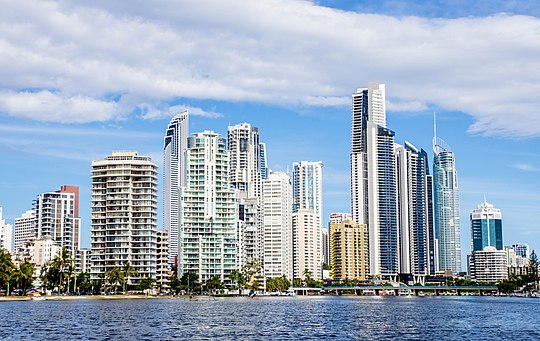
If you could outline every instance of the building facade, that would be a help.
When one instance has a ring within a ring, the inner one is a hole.
[[[3,211],[1,206],[0,208],[0,249],[6,250],[7,252],[12,253],[13,253],[13,227],[11,224],[7,224],[3,218]]]
[[[157,266],[156,283],[157,287],[160,292],[166,292],[170,287],[170,282],[169,278],[172,273],[170,270],[169,257],[169,240],[167,231],[161,230],[157,230],[157,248],[156,252],[157,256]]]
[[[322,270],[321,261],[322,257],[321,246],[321,230],[318,224],[318,220],[312,209],[299,209],[292,214],[293,244],[293,277],[304,279],[306,278],[305,274],[307,270],[314,279],[318,280],[322,279]]]
[[[352,135],[351,158],[351,201],[353,220],[360,224],[366,224],[368,228],[370,274],[395,276],[399,271],[399,257],[396,184],[396,172],[394,158],[394,132],[386,128],[385,85],[372,83],[367,88],[359,89],[352,97]]]
[[[181,205],[182,190],[186,185],[186,166],[185,168],[187,146],[189,115],[187,111],[183,111],[172,118],[166,130],[164,141],[164,145],[163,182],[164,230],[168,232],[169,238],[169,263],[171,267],[175,267],[177,262],[179,229],[181,225],[180,219],[182,218]]]
[[[92,188],[91,259],[91,279],[97,279],[109,269],[129,263],[139,275],[128,279],[128,284],[137,284],[141,277],[149,277],[156,278],[157,264],[156,250],[157,246],[157,165],[148,157],[139,155],[135,152],[113,152],[110,156],[92,162]]]
[[[486,246],[490,246],[494,247],[498,250],[503,250],[502,216],[501,211],[490,204],[484,199],[484,202],[470,213],[471,239],[471,251],[478,251],[483,250]]]
[[[182,209],[182,224],[179,236],[178,265],[178,275],[188,272],[197,274],[201,282],[216,276],[226,283],[230,283],[229,276],[230,272],[237,269],[237,222],[238,212],[236,193],[230,186],[229,155],[226,148],[226,141],[222,136],[211,131],[204,132],[193,134],[188,140],[188,145],[186,161],[187,172],[186,187],[183,192]]]
[[[490,283],[494,283],[508,278],[507,256],[505,250],[498,250],[494,247],[490,246],[486,246],[483,250],[475,251],[472,254],[469,258],[469,270],[471,279],[479,282]]]
[[[293,164],[293,176],[292,180],[293,198],[293,236],[297,236],[293,243],[295,250],[293,250],[294,275],[296,279],[303,270],[302,267],[307,266],[316,279],[322,279],[322,273],[323,254],[322,245],[322,216],[323,212],[322,201],[322,170],[323,166],[322,162],[301,161]],[[301,239],[305,243],[312,243],[308,245],[302,245]],[[312,267],[313,262],[318,263],[317,266]],[[302,213],[295,216],[300,210]],[[303,227],[303,223],[308,224]]]
[[[26,253],[32,244],[37,237],[37,228],[36,215],[35,210],[28,210],[19,217],[15,218],[14,239],[14,252],[20,254]]]
[[[438,265],[440,271],[450,270],[453,274],[458,274],[461,270],[460,220],[459,213],[459,192],[457,171],[456,167],[454,154],[446,143],[441,139],[436,137],[436,133],[433,141],[434,159],[433,174],[434,196],[435,234],[438,241],[438,254],[439,258]]]
[[[240,268],[248,262],[257,259],[262,263],[264,256],[264,234],[262,204],[262,156],[259,130],[248,123],[242,123],[228,127],[228,150],[230,154],[230,175],[231,187],[237,191],[238,203],[238,239],[239,243],[238,254],[238,267]]]
[[[399,224],[400,258],[400,273],[410,274],[415,277],[435,274],[434,265],[429,263],[433,261],[433,245],[434,235],[433,226],[430,222],[430,204],[429,197],[433,194],[429,192],[431,188],[428,184],[429,169],[427,153],[423,150],[419,150],[406,140],[404,146],[396,144],[396,154]]]
[[[369,272],[369,265],[367,261],[367,250],[368,246],[367,227],[365,224],[358,224],[351,220],[346,220],[332,224],[330,230],[330,238],[332,265],[332,279],[344,280],[347,279],[352,280],[354,279],[362,281],[366,279]]]
[[[269,278],[278,277],[285,275],[289,280],[293,280],[293,240],[292,217],[292,193],[291,180],[289,174],[282,172],[272,172],[268,175],[268,179],[263,180],[263,201],[264,205],[263,209],[264,215],[264,261],[263,266],[265,276]]]

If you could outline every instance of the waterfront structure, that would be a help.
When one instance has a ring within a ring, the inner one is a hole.
[[[368,225],[370,274],[395,277],[399,271],[397,205],[396,186],[396,173],[394,157],[394,132],[386,127],[385,84],[370,83],[367,88],[358,89],[356,93],[352,95],[352,134],[351,157],[351,201],[353,220],[360,224]]]
[[[226,141],[222,136],[212,131],[205,131],[200,133],[193,134],[188,140],[188,146],[186,154],[186,168],[187,172],[186,185],[182,195],[182,223],[179,236],[178,265],[178,275],[188,272],[197,274],[201,282],[216,276],[226,283],[230,283],[229,274],[237,268],[237,224],[238,210],[235,192],[230,183],[229,156],[226,146]]]
[[[428,191],[432,188],[428,185],[429,177],[428,155],[426,151],[418,149],[406,140],[404,146],[396,144],[397,192],[398,196],[400,268],[400,273],[411,274],[416,281],[425,275],[435,274],[435,265],[429,263],[434,261],[434,232],[429,220],[432,207],[429,198],[432,194]]]
[[[189,114],[187,110],[174,116],[171,120],[166,130],[164,142],[163,184],[164,230],[168,232],[169,238],[169,263],[171,267],[177,266],[179,227],[182,225],[180,219],[182,218],[181,205],[182,190],[186,185],[186,166],[185,168],[188,133]]]
[[[369,265],[367,259],[368,240],[367,235],[367,226],[364,224],[358,224],[351,220],[346,220],[332,224],[330,230],[330,238],[332,265],[332,279],[344,280],[347,279],[366,280],[369,270]]]
[[[297,270],[301,272],[304,265],[308,267],[316,279],[322,279],[322,265],[323,261],[322,240],[322,171],[323,166],[322,162],[301,161],[293,163],[293,177],[292,181],[293,197],[293,236],[297,236],[293,243],[294,248],[293,253],[294,255],[293,260],[295,272],[295,279],[300,274]],[[306,243],[313,243],[309,245],[302,245],[301,238]],[[317,262],[318,266],[312,268],[312,262]],[[294,214],[303,211],[294,218]],[[301,254],[309,252],[307,256]],[[297,257],[307,257],[301,259]],[[311,236],[316,235],[316,238]]]
[[[157,250],[156,248],[157,261],[156,284],[160,292],[166,291],[169,287],[170,268],[169,265],[169,240],[167,231],[162,230],[158,230],[157,233]]]
[[[71,258],[75,258],[76,251],[80,248],[80,228],[81,220],[79,216],[79,186],[61,186],[60,190],[39,194],[34,204],[34,208],[36,217],[36,229],[35,234],[36,238],[49,237],[61,248],[67,248]]]
[[[293,280],[293,248],[292,209],[292,193],[291,180],[288,173],[280,172],[270,172],[267,179],[263,180],[264,244],[264,260],[263,265],[265,277],[269,278],[278,277],[285,275],[289,280]]]
[[[434,196],[435,230],[435,235],[438,241],[438,252],[439,258],[438,265],[440,271],[450,270],[454,275],[461,272],[460,218],[459,215],[459,192],[457,171],[456,167],[454,154],[446,143],[436,135],[436,126],[435,124],[433,144],[434,158],[433,174]]]
[[[19,217],[15,218],[14,239],[14,253],[21,254],[28,253],[28,250],[32,244],[33,240],[37,238],[37,230],[36,215],[35,210],[28,210]]]
[[[11,224],[7,224],[3,218],[3,209],[4,208],[0,207],[0,249],[6,250],[7,252],[12,253],[13,251],[13,227]]]
[[[507,256],[505,250],[498,250],[492,246],[487,246],[482,250],[474,251],[469,258],[469,270],[471,279],[475,280],[479,282],[492,283],[508,278]]]
[[[237,191],[238,201],[238,267],[240,268],[248,262],[257,259],[262,263],[264,256],[264,234],[262,204],[262,170],[261,166],[262,156],[259,130],[248,123],[241,123],[236,125],[228,127],[228,149],[230,156],[230,179],[231,187]]]
[[[309,271],[314,279],[318,280],[322,279],[322,270],[321,261],[322,257],[321,246],[321,230],[317,216],[314,214],[312,209],[301,208],[296,210],[292,215],[293,245],[293,277],[305,279],[305,272]]]
[[[503,250],[502,216],[500,209],[496,209],[493,205],[488,203],[484,197],[484,202],[475,209],[470,212],[471,236],[471,251],[478,251],[483,250],[486,246],[490,246],[494,247],[498,250]]]
[[[157,165],[153,163],[150,157],[139,155],[135,152],[113,152],[110,156],[92,162],[92,202],[91,247],[92,258],[91,263],[91,279],[97,279],[109,269],[129,263],[139,276],[128,278],[128,284],[137,284],[141,278],[148,277],[156,278],[157,264],[156,246],[157,232]]]

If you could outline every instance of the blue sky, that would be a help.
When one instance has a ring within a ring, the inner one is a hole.
[[[396,132],[396,142],[408,141],[431,152],[433,110],[438,114],[438,135],[449,143],[456,155],[461,195],[461,226],[464,255],[469,251],[469,212],[482,201],[484,196],[503,212],[504,243],[527,242],[534,248],[540,247],[540,224],[537,215],[540,205],[540,114],[540,64],[540,5],[526,1],[443,2],[357,1],[302,1],[274,0],[252,2],[190,1],[134,1],[127,9],[122,1],[48,1],[3,2],[0,25],[0,150],[1,156],[0,203],[9,222],[29,208],[37,194],[70,183],[81,187],[82,245],[89,245],[90,217],[90,163],[117,150],[134,150],[151,157],[161,166],[162,135],[171,116],[183,107],[191,110],[190,132],[211,129],[226,135],[227,125],[247,121],[258,127],[267,146],[270,169],[285,170],[295,160],[321,160],[324,164],[324,212],[349,211],[350,96],[359,87],[366,87],[371,80],[387,84],[388,126]]]

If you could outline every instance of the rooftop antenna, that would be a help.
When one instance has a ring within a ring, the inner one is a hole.
[[[434,123],[433,121],[434,127],[434,140],[436,140],[437,133],[436,128],[436,113],[434,110],[434,116],[433,114],[434,119]]]

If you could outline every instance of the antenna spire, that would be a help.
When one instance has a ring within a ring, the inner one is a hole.
[[[436,125],[436,113],[434,110],[434,123],[433,121],[434,127],[434,138],[435,140],[437,136]]]

